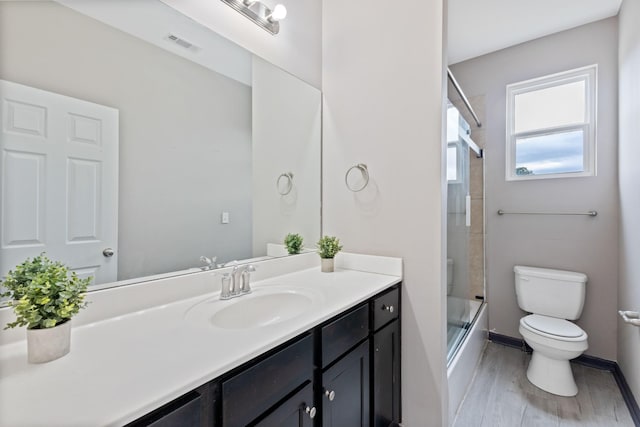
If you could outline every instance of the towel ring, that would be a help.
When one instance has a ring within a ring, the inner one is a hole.
[[[283,196],[288,195],[291,191],[293,187],[293,176],[292,172],[289,172],[285,173],[281,173],[277,179],[276,185],[278,193]],[[281,190],[281,183],[283,179],[286,180],[285,188]]]
[[[345,175],[345,183],[348,189],[353,192],[357,192],[361,191],[368,185],[369,181],[369,174],[367,165],[361,163],[353,166],[348,169]],[[349,177],[353,175],[356,170],[360,171],[361,176],[363,183],[359,186],[355,186],[349,182]]]

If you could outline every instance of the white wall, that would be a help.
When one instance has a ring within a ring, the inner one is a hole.
[[[402,257],[404,262],[402,329],[402,392],[404,425],[409,427],[438,426],[446,423],[445,320],[445,292],[443,278],[444,261],[442,244],[443,144],[442,134],[443,120],[443,3],[438,1],[407,0],[399,7],[378,1],[368,2],[323,0],[323,234],[339,236],[347,251]],[[355,195],[346,188],[344,178],[347,169],[357,163],[367,163],[371,178],[369,186]]]
[[[583,272],[589,276],[584,312],[578,323],[589,335],[589,354],[609,360],[616,360],[618,217],[617,152],[617,18],[609,18],[456,64],[450,67],[468,97],[486,95],[486,117],[483,124],[486,140],[485,176],[486,180],[487,270],[487,291],[490,329],[500,334],[519,338],[518,321],[525,313],[518,308],[515,295],[513,266],[518,264]],[[505,181],[505,145],[506,85],[512,83],[592,64],[598,63],[597,177],[534,180],[519,182]],[[497,216],[497,209],[520,211],[598,211],[598,217],[572,216]]]
[[[272,7],[278,3],[285,5],[288,12],[286,19],[281,22],[279,34],[273,36],[219,0],[204,1],[200,0],[162,0],[163,2],[259,56],[293,74],[317,88],[321,87],[321,51],[322,47],[321,24],[322,4],[321,0],[262,0],[265,5]]]
[[[253,200],[253,250],[255,255],[264,255],[267,243],[282,243],[287,233],[297,233],[302,235],[305,247],[313,249],[320,235],[320,207],[321,109],[321,92],[264,60],[254,56],[252,76],[252,127],[253,131],[252,142],[253,174],[252,184]],[[293,187],[288,195],[280,195],[275,187],[280,174],[293,172]]]
[[[123,279],[198,266],[200,255],[218,255],[227,259],[246,258],[251,255],[251,88],[52,2],[0,2],[0,78],[116,108],[120,111],[119,254],[119,278]],[[222,209],[231,212],[231,224],[219,224]]]
[[[640,155],[639,137],[640,133],[640,29],[640,2],[633,0],[624,0],[619,17],[619,156],[620,216],[619,288],[618,305],[619,309],[640,311],[640,191],[638,187],[640,180],[640,170],[638,166]],[[618,363],[635,397],[636,401],[640,401],[640,328],[629,326],[618,320]]]

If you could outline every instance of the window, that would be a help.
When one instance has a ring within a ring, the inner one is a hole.
[[[596,174],[595,157],[596,93],[597,65],[596,65],[513,84],[507,86],[506,180],[523,180],[549,178],[591,176]]]
[[[458,175],[458,143],[448,143],[447,152],[447,182],[460,182],[460,179]]]

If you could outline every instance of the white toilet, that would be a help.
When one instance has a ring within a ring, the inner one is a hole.
[[[575,324],[565,319],[574,320],[580,317],[584,304],[587,275],[580,273],[558,270],[520,266],[515,266],[515,288],[519,307],[531,314],[520,319],[519,331],[528,345],[534,350],[527,372],[527,377],[531,383],[548,392],[562,396],[575,396],[578,392],[569,361],[579,356],[588,348],[587,333]]]

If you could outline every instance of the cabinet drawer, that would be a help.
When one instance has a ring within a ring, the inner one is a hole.
[[[202,405],[202,397],[199,393],[192,391],[168,404],[134,422],[127,425],[127,427],[201,427]]]
[[[317,410],[314,406],[313,391],[312,383],[310,383],[290,398],[281,404],[270,414],[257,423],[254,427],[312,427]]]
[[[222,383],[222,410],[223,426],[228,427],[245,426],[270,408],[293,390],[312,378],[313,368],[313,342],[311,334],[290,345]]]
[[[396,288],[376,298],[372,302],[374,330],[377,330],[389,322],[397,318],[398,318],[399,308],[399,289]]]
[[[322,361],[321,366],[324,368],[338,358],[355,345],[368,336],[369,321],[368,320],[368,306],[364,305],[355,310],[335,320],[322,328]]]

